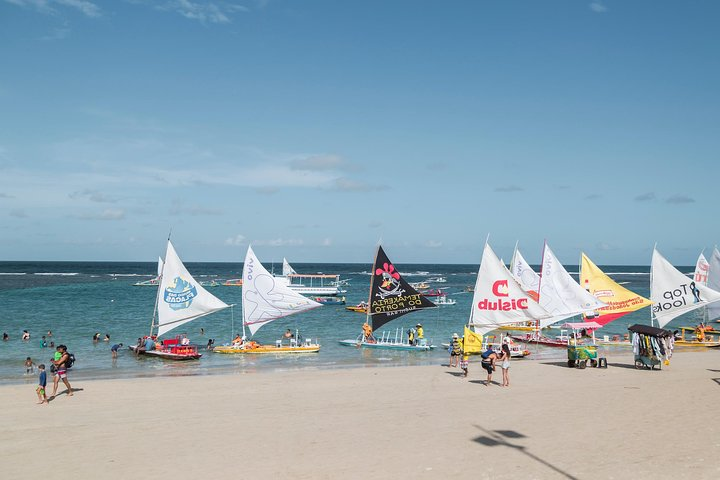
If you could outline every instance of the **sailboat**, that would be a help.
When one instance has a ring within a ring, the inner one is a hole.
[[[708,261],[709,265],[708,270],[707,286],[716,291],[720,291],[720,251],[715,247]],[[712,321],[720,319],[720,302],[707,305],[707,314],[706,312],[707,321]]]
[[[163,269],[163,260],[159,256],[158,260],[157,271],[157,277],[147,280],[134,283],[133,286],[159,286],[160,281],[160,277]]]
[[[540,277],[531,267],[520,252],[516,243],[509,267],[512,276],[523,289],[533,300],[538,301],[539,296],[538,293],[539,289]],[[515,324],[505,325],[498,327],[500,330],[523,331],[536,331],[538,328],[537,322],[530,322]],[[549,326],[544,328],[550,328]]]
[[[672,320],[681,315],[713,303],[720,301],[720,292],[710,288],[689,278],[677,269],[654,248],[652,257],[650,290],[653,303],[651,314],[651,322],[656,321],[658,327],[663,328]],[[695,327],[684,327],[680,338],[675,339],[675,345],[691,347],[720,347],[720,337],[706,334],[707,329]],[[684,338],[687,330],[698,333],[696,338]]]
[[[630,313],[651,305],[651,301],[625,288],[613,280],[592,262],[585,254],[581,252],[580,283],[588,292],[608,305],[583,315],[586,321],[592,321],[599,325],[604,326]],[[612,339],[598,339],[597,343],[608,345],[630,346],[630,340],[620,340],[619,335]]]
[[[426,298],[406,282],[386,255],[382,247],[378,246],[371,274],[370,289],[368,302],[369,306],[365,325],[369,325],[374,333],[367,337],[362,333],[357,339],[344,340],[340,341],[340,345],[385,349],[416,351],[426,351],[436,347],[427,343],[426,339],[418,339],[417,344],[411,344],[406,341],[405,334],[397,328],[394,335],[390,332],[384,332],[377,339],[377,330],[387,323],[403,315],[427,308],[436,308],[436,305]]]
[[[197,346],[189,343],[189,339],[183,335],[177,336],[173,339],[165,339],[160,342],[160,337],[166,334],[171,330],[198,318],[229,307],[228,305],[205,290],[188,272],[175,251],[172,243],[168,240],[165,260],[159,276],[160,282],[156,299],[156,305],[151,328],[150,335],[142,339],[149,344],[155,343],[154,349],[146,349],[140,345],[130,346],[129,348],[139,354],[174,360],[181,360],[198,359],[203,355],[198,352]]]
[[[243,314],[243,336],[229,345],[217,346],[212,350],[217,353],[232,354],[299,353],[317,353],[320,349],[320,345],[307,338],[303,341],[298,341],[298,334],[287,338],[287,343],[283,343],[282,339],[276,341],[275,345],[262,345],[252,340],[248,341],[245,334],[247,328],[252,336],[263,326],[277,319],[322,306],[322,305],[294,291],[264,268],[253,252],[249,245],[243,268],[242,310]]]
[[[476,334],[483,336],[494,330],[499,329],[504,326],[528,323],[536,323],[550,316],[515,279],[510,271],[498,257],[486,241],[474,289],[472,307],[468,324]],[[537,342],[538,338],[534,333],[527,338]],[[524,342],[526,338],[511,337]],[[485,343],[490,343],[488,338]]]

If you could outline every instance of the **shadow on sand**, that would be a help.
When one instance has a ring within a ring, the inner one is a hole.
[[[526,447],[516,443],[527,437],[521,433],[513,430],[498,430],[490,431],[478,425],[475,426],[485,434],[471,440],[486,447],[506,447],[514,449],[518,452],[558,473],[560,475],[568,479],[577,480],[577,478],[548,462],[527,451]]]

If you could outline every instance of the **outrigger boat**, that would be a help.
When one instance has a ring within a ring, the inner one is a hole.
[[[709,326],[699,325],[696,327],[680,327],[679,332],[675,334],[674,345],[678,347],[711,348],[720,347],[720,331],[716,330]]]
[[[362,328],[366,331],[355,339],[343,340],[339,342],[341,345],[365,348],[416,351],[427,351],[436,347],[423,338],[419,338],[413,344],[409,343],[402,330],[398,328],[393,335],[391,332],[381,332],[379,338],[372,333],[385,324],[405,314],[428,308],[436,308],[436,305],[426,298],[406,282],[390,261],[380,245],[378,246],[371,274],[370,289],[365,324]]]
[[[316,353],[320,350],[320,345],[308,338],[300,340],[298,332],[293,335],[288,335],[276,341],[274,345],[262,345],[252,340],[248,340],[245,334],[246,326],[250,331],[251,336],[255,334],[259,328],[279,318],[322,306],[323,305],[290,289],[284,282],[280,281],[263,267],[249,245],[243,268],[242,308],[243,316],[243,335],[229,344],[214,347],[213,351],[217,353],[230,354],[261,354]]]
[[[160,337],[175,328],[205,315],[230,307],[208,292],[191,276],[182,263],[169,240],[168,241],[166,255],[159,277],[160,279],[150,334],[142,339],[142,343],[128,348],[140,355],[152,356],[172,360],[186,360],[199,359],[202,355],[198,350],[197,345],[190,344],[189,340],[184,334],[171,339],[160,340]]]
[[[345,305],[346,301],[345,297],[329,297],[322,296],[318,297],[314,297],[313,300],[324,305]]]
[[[158,260],[157,271],[157,277],[147,280],[134,283],[133,286],[159,286],[160,281],[160,277],[162,273],[163,265],[163,260],[159,256]]]
[[[438,296],[433,300],[431,300],[434,304],[439,306],[446,305],[444,306],[451,305],[456,305],[457,301],[454,299],[450,299],[445,295],[440,295],[442,296]]]
[[[359,313],[367,314],[368,310],[366,302],[361,302],[357,305],[352,306],[348,306],[344,307],[348,310]]]

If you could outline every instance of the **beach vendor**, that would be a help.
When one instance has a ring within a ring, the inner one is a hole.
[[[362,327],[363,331],[363,340],[367,343],[376,343],[376,340],[373,335],[373,330],[371,326],[366,322],[367,323],[364,323]]]

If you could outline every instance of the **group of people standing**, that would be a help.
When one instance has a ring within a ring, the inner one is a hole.
[[[508,342],[503,340],[500,352],[496,352],[490,345],[481,355],[481,365],[487,372],[487,379],[485,385],[490,386],[492,382],[492,376],[496,369],[496,366],[499,362],[502,372],[502,386],[509,387],[509,373],[511,353]],[[469,364],[469,353],[464,351],[463,345],[463,341],[456,333],[453,334],[451,343],[448,349],[450,354],[450,361],[449,366],[454,368],[460,366],[463,372],[463,377],[467,377]]]

